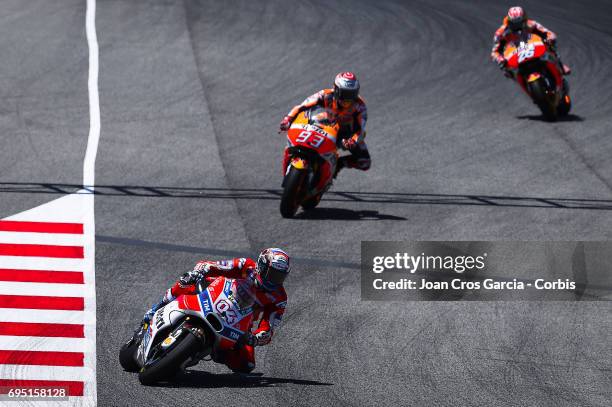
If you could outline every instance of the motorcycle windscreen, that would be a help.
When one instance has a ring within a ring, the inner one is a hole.
[[[337,118],[336,114],[332,111],[328,109],[318,106],[316,106],[308,112],[309,119],[309,123],[321,127],[330,126],[334,126],[337,122]]]
[[[253,306],[255,302],[254,294],[251,291],[251,286],[244,280],[236,280],[232,286],[231,290],[233,299],[240,310],[246,310]]]

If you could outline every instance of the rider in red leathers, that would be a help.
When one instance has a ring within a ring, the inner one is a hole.
[[[565,75],[569,75],[571,71],[569,67],[561,62],[556,46],[557,37],[555,33],[549,30],[536,21],[528,18],[523,8],[516,6],[509,9],[506,17],[504,18],[503,23],[496,31],[494,35],[493,46],[491,54],[491,59],[497,63],[507,77],[512,77],[512,74],[506,69],[507,62],[503,55],[504,49],[507,43],[517,41],[520,37],[520,33],[525,32],[534,33],[540,36],[547,44],[549,49],[556,55],[559,62],[561,72]]]
[[[365,128],[367,117],[367,110],[365,101],[359,94],[360,84],[353,72],[342,72],[337,75],[334,81],[334,89],[324,89],[310,96],[299,105],[295,106],[283,119],[280,124],[280,131],[287,131],[295,118],[300,112],[316,105],[322,106],[335,114],[337,120],[340,125],[338,136],[338,146],[349,151],[352,155],[339,158],[337,171],[344,167],[355,168],[366,171],[370,168],[371,162],[370,155],[364,140],[366,135]],[[289,162],[289,155],[286,148],[284,155],[283,168],[283,174]]]
[[[211,356],[216,362],[225,364],[235,372],[250,373],[255,367],[254,346],[262,346],[270,343],[275,328],[279,326],[286,307],[287,296],[283,286],[283,281],[290,272],[289,257],[284,251],[276,248],[262,250],[256,262],[249,258],[235,258],[230,260],[216,261],[203,260],[197,263],[193,270],[182,275],[174,285],[167,290],[160,303],[153,306],[144,316],[144,322],[149,322],[154,313],[180,295],[197,294],[197,285],[203,278],[209,283],[219,276],[236,279],[250,279],[255,287],[255,294],[254,321],[259,320],[257,328],[253,330],[245,345],[234,350],[221,353],[217,352]]]

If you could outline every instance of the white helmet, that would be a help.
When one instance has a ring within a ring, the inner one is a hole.
[[[359,82],[355,74],[351,72],[341,72],[335,77],[334,84],[334,96],[337,102],[349,101],[353,102],[357,100],[359,94],[360,86]]]

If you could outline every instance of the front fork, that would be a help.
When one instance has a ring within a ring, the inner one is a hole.
[[[307,160],[303,158],[299,157],[290,157],[286,149],[285,151],[285,156],[283,162],[283,166],[284,172],[282,185],[280,186],[284,187],[286,182],[286,177],[289,173],[292,167],[301,170],[307,170],[310,166]]]

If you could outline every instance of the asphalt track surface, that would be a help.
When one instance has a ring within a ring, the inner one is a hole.
[[[98,1],[97,24],[100,53],[101,136],[96,171],[97,280],[98,396],[99,405],[196,405],[198,398],[211,405],[505,405],[605,406],[612,397],[612,306],[601,302],[431,302],[393,303],[360,301],[358,261],[360,240],[609,240],[612,236],[612,80],[609,74],[612,61],[612,4],[605,1],[524,2],[531,15],[559,34],[559,46],[565,61],[572,66],[573,116],[554,124],[542,122],[534,105],[487,60],[492,35],[508,5],[501,1],[333,2]],[[0,106],[2,218],[56,198],[80,185],[88,124],[87,89],[87,48],[84,32],[85,1],[24,2],[4,1],[0,10]],[[258,349],[256,375],[246,378],[230,375],[224,367],[205,362],[170,386],[144,388],[118,365],[117,351],[145,310],[177,276],[198,259],[252,254],[267,246],[283,246],[297,261],[288,283],[289,311],[271,346]],[[276,133],[278,122],[290,107],[330,82],[337,70],[356,70],[369,106],[368,141],[374,164],[369,172],[343,171],[318,210],[293,220],[281,219],[278,211],[283,137]]]

